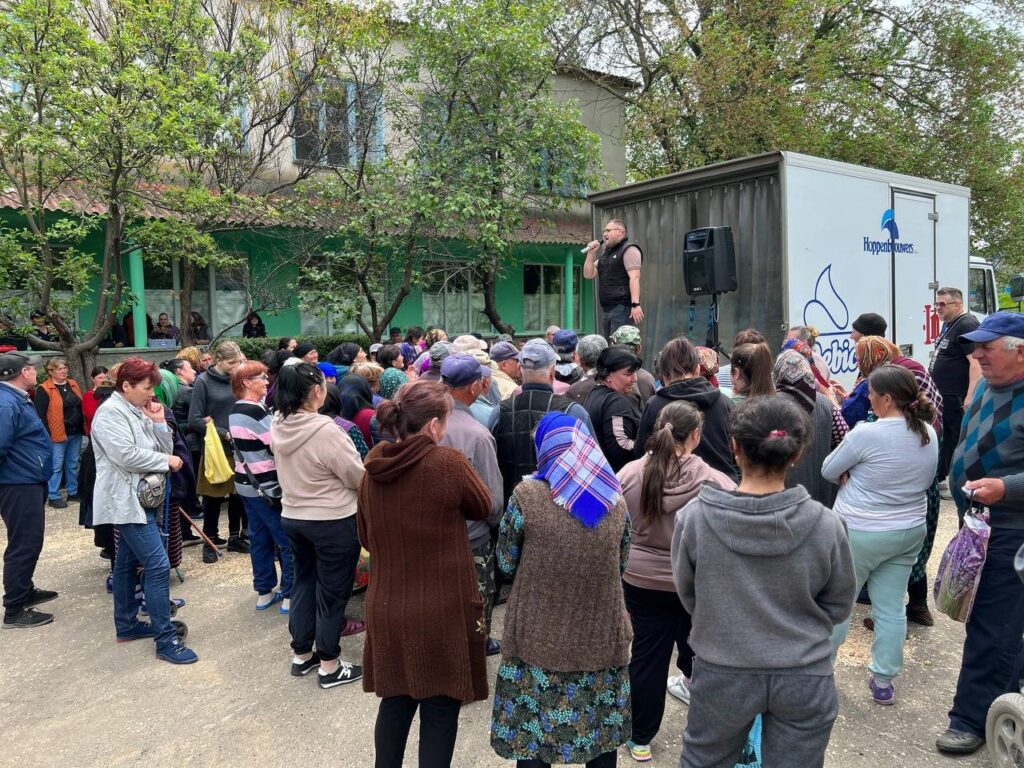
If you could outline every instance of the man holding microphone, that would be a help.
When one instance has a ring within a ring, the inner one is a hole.
[[[595,240],[588,244],[585,250],[586,258],[583,268],[583,276],[588,279],[599,278],[599,300],[602,310],[602,329],[604,337],[609,338],[620,326],[630,324],[638,325],[645,318],[640,302],[640,282],[642,251],[636,244],[629,242],[624,222],[610,219],[604,227],[602,240]],[[599,258],[596,251],[603,243],[604,249]]]

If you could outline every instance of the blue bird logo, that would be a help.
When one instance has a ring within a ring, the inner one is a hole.
[[[895,215],[893,209],[888,209],[883,212],[881,219],[881,229],[888,231],[889,235],[892,240],[899,240],[899,231],[895,219]]]

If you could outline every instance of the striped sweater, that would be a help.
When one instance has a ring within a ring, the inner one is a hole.
[[[259,496],[249,480],[240,460],[245,462],[261,488],[270,495],[280,495],[277,490],[279,486],[274,458],[270,446],[270,430],[272,415],[262,403],[245,400],[237,400],[232,407],[229,418],[229,431],[235,447],[234,463],[236,492],[241,496],[252,498]]]

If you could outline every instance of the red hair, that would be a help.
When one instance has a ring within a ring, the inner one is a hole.
[[[154,387],[161,382],[160,370],[155,364],[134,356],[125,359],[121,362],[118,368],[116,382],[116,390],[123,393],[125,382],[134,387],[145,381],[149,381]]]
[[[237,366],[232,372],[231,377],[231,386],[233,396],[237,399],[242,399],[245,393],[245,389],[244,382],[249,379],[263,374],[267,374],[268,369],[263,363],[256,361],[247,361]]]

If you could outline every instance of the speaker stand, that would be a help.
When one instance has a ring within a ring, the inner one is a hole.
[[[711,297],[711,302],[709,310],[710,314],[710,321],[705,346],[715,351],[720,355],[730,361],[730,356],[721,345],[719,337],[719,297],[722,293],[714,293]]]

